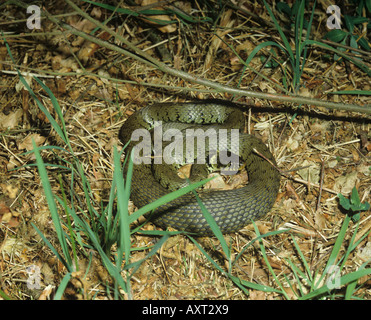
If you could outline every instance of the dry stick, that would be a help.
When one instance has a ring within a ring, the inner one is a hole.
[[[101,46],[128,56],[148,65],[157,67],[161,71],[188,81],[193,82],[225,92],[235,95],[246,96],[254,98],[272,100],[283,102],[287,102],[312,105],[325,107],[330,109],[347,110],[353,112],[357,112],[371,114],[371,105],[363,106],[337,103],[304,97],[261,93],[245,90],[223,85],[203,78],[197,77],[186,72],[172,68],[154,58],[140,49],[124,38],[116,33],[100,22],[94,19],[83,11],[70,0],[65,0],[68,4],[82,16],[123,43],[135,53],[133,53],[118,46],[102,40],[78,30],[68,24],[62,22],[49,14],[48,12],[44,11],[46,15],[51,21],[72,33],[85,39]]]
[[[309,187],[313,187],[321,189],[320,190],[320,195],[322,192],[322,190],[334,194],[338,194],[338,192],[334,190],[327,188],[323,187],[323,174],[321,177],[321,181],[320,185],[312,183],[308,181],[302,179],[296,178],[292,175],[284,171],[279,168],[267,158],[257,150],[253,147],[253,152],[254,152],[260,156],[276,169],[280,174],[296,182],[300,183],[305,184]],[[302,168],[298,168],[294,170],[297,170],[301,169]],[[289,170],[292,171],[294,171],[293,170]],[[323,167],[322,170],[323,172]],[[320,196],[319,199],[320,201]]]
[[[321,161],[321,172],[320,183],[319,194],[317,204],[316,210],[318,213],[319,209],[320,211],[321,199],[323,187],[324,175],[324,163],[325,163],[323,159]]]
[[[291,174],[287,171],[282,170],[278,168],[275,165],[275,167],[280,173],[282,175],[293,181],[303,184],[307,185],[309,187],[307,188],[313,187],[318,188],[320,193],[319,202],[321,197],[322,191],[325,191],[336,195],[340,192],[338,192],[332,189],[324,187],[323,184],[324,173],[324,169],[322,166],[322,171],[321,180],[319,185],[311,182],[307,180],[299,179],[301,178],[296,178]],[[291,171],[297,171],[304,168],[311,167],[309,166],[305,166],[303,167],[298,167],[294,169],[288,170]]]

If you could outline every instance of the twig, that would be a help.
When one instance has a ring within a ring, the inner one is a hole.
[[[28,72],[19,72],[10,70],[0,70],[2,73],[6,74],[10,74],[18,76],[20,74],[25,77],[32,76],[37,76],[39,78],[43,77],[44,78],[61,78],[61,76],[55,75],[57,76],[51,75],[47,75],[39,74]]]
[[[324,168],[324,160],[322,160],[321,163],[321,172],[320,183],[319,194],[318,198],[316,211],[318,212],[320,209],[320,205],[322,193],[323,188],[324,172],[325,171]]]
[[[312,183],[302,179],[296,178],[290,175],[288,175],[289,178],[296,182],[304,184],[309,185],[316,188],[320,188],[320,185]],[[338,192],[336,191],[325,187],[322,187],[322,190],[336,195],[340,192]]]
[[[283,95],[263,93],[256,92],[235,88],[192,75],[186,72],[172,68],[154,58],[137,47],[118,34],[83,11],[75,4],[70,0],[66,0],[67,3],[83,17],[93,23],[104,31],[110,34],[126,45],[132,52],[110,43],[80,31],[50,15],[48,12],[44,11],[45,15],[53,22],[72,33],[85,39],[101,46],[128,56],[148,65],[155,67],[164,72],[174,76],[179,77],[185,80],[210,87],[220,91],[229,93],[233,95],[238,95],[261,99],[273,100],[283,102],[288,102],[302,104],[306,104],[310,106],[322,106],[330,109],[347,110],[353,112],[358,112],[366,114],[371,114],[371,106],[363,106],[337,103],[304,97],[290,95]]]

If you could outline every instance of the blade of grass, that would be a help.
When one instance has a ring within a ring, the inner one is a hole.
[[[268,286],[258,284],[243,280],[230,274],[230,273],[223,270],[218,264],[201,246],[192,236],[188,235],[189,238],[203,254],[212,264],[216,269],[224,275],[228,277],[247,294],[246,288],[249,288],[266,292],[274,292],[281,293],[281,291],[275,289]]]
[[[131,245],[130,238],[130,226],[128,209],[129,199],[129,193],[126,189],[124,185],[123,173],[121,169],[121,165],[119,157],[116,146],[114,149],[114,177],[116,182],[117,192],[117,201],[118,213],[120,217],[119,222],[119,228],[120,230],[119,235],[120,235],[118,251],[119,254],[125,254],[125,261],[127,265],[129,263],[130,249]]]
[[[292,239],[297,252],[305,268],[305,274],[301,272],[301,276],[309,283],[310,283],[314,280],[313,279],[311,275],[311,271],[306,259],[294,237],[291,234],[291,237]]]
[[[159,241],[158,240],[154,246],[152,246],[151,250],[144,258],[137,261],[136,262],[125,265],[125,270],[129,270],[132,269],[131,272],[130,277],[134,275],[143,262],[150,258],[151,257],[155,254],[156,254],[158,250],[159,250],[169,237],[169,234],[165,234]]]
[[[229,278],[236,284],[238,285],[239,284],[245,287],[265,292],[270,292],[281,293],[281,291],[273,288],[269,286],[259,284],[250,282],[228,274]]]
[[[36,159],[37,167],[38,165],[38,170],[48,205],[51,215],[54,226],[56,230],[57,236],[59,241],[65,258],[68,266],[68,270],[72,272],[72,260],[69,251],[65,236],[59,216],[54,197],[45,167],[37,146],[33,138],[32,140],[33,148]]]
[[[342,286],[357,280],[362,277],[366,276],[371,275],[371,268],[367,268],[369,269],[364,269],[353,272],[345,275],[340,278],[340,286]],[[328,292],[331,290],[327,285],[323,285],[323,286],[311,292],[306,295],[299,298],[301,300],[305,300],[310,299],[321,296],[322,295]]]
[[[345,300],[350,300],[355,289],[358,281],[357,281],[358,279],[355,280],[351,282],[350,282],[346,289],[345,298]],[[370,259],[364,263],[360,266],[358,270],[364,270],[367,265],[371,262],[371,259]]]
[[[54,247],[43,234],[37,227],[34,223],[31,222],[31,224],[36,231],[45,243],[49,248],[55,255],[66,268],[69,272],[70,272],[74,271],[70,268],[70,263],[69,265],[66,261],[58,252]]]
[[[18,75],[21,81],[25,87],[37,104],[39,108],[45,115],[51,124],[53,128],[64,142],[68,145],[70,150],[72,151],[72,148],[67,137],[60,126],[59,126],[57,122],[49,112],[39,100],[31,88],[21,74],[17,68]],[[34,75],[34,79],[37,81],[41,81],[37,79]],[[52,96],[55,98],[53,94]],[[58,109],[57,107],[56,110]]]
[[[93,245],[93,246],[98,252],[106,268],[109,273],[118,283],[125,292],[128,291],[126,282],[118,271],[116,266],[112,263],[110,258],[105,252],[100,244],[100,242],[97,236],[90,227],[89,223],[82,219],[72,210],[68,208],[70,214],[74,219],[76,226],[77,224],[89,238]]]
[[[371,69],[365,64],[360,60],[354,57],[350,57],[345,53],[332,47],[332,46],[326,44],[315,40],[305,40],[305,45],[312,45],[321,47],[326,49],[337,54],[338,55],[352,62],[369,76],[371,76]]]
[[[5,300],[12,300],[5,292],[0,289],[0,296]]]
[[[266,1],[267,0],[263,0],[265,6],[275,26],[277,31],[278,31],[283,42],[285,47],[285,51],[288,53],[290,61],[293,63],[295,60],[294,55],[288,40],[286,36],[281,28],[278,23],[274,15]]]
[[[67,209],[66,208],[68,207],[67,202],[66,194],[65,194],[62,181],[61,174],[58,175],[59,180],[59,184],[61,189],[61,191],[63,198],[63,208],[65,208],[65,210],[67,221],[67,226],[70,234],[71,244],[74,260],[76,271],[79,271],[79,268],[77,254],[75,240],[76,237],[74,231],[72,227],[70,216]]]
[[[228,270],[230,273],[231,269],[231,256],[230,249],[227,244],[220,229],[215,220],[206,208],[198,195],[195,190],[192,190],[195,196],[203,214],[212,231],[219,241],[222,247],[222,249],[228,260]]]
[[[129,220],[130,224],[136,220],[145,213],[150,212],[158,207],[171,201],[183,195],[192,191],[192,190],[197,188],[201,186],[211,180],[215,178],[216,177],[213,177],[206,179],[180,189],[172,192],[158,199],[151,203],[146,205],[139,209],[137,211],[130,215]]]
[[[283,294],[288,301],[290,299],[285,290],[284,290],[282,285],[275,273],[272,267],[269,262],[262,239],[259,239],[259,243],[261,252],[264,260],[268,268],[270,273],[273,277],[278,286],[281,288],[281,294]],[[260,234],[259,230],[256,225],[254,221],[252,221],[252,223],[254,227],[255,233],[258,235],[256,236],[260,236]]]
[[[68,284],[71,277],[71,273],[69,271],[63,278],[59,285],[57,290],[54,296],[54,300],[61,300],[63,294]]]
[[[347,215],[346,215],[341,228],[338,234],[337,238],[333,247],[331,253],[324,269],[325,271],[316,283],[314,287],[315,289],[322,282],[327,273],[327,271],[331,266],[335,266],[336,264],[336,260],[341,248],[341,246],[345,237],[347,229],[351,220],[351,218]]]
[[[116,265],[118,274],[120,272],[123,259],[123,255],[125,258],[125,265],[130,264],[130,250],[131,246],[130,229],[128,206],[129,204],[129,195],[130,191],[126,190],[124,183],[123,173],[121,169],[121,164],[119,155],[115,146],[114,151],[114,172],[113,174],[116,182],[117,192],[117,206],[119,217],[119,233],[118,246],[116,259],[117,259]],[[131,298],[130,281],[130,275],[127,282],[127,287],[129,298]]]
[[[279,234],[285,232],[289,231],[289,229],[283,229],[281,230],[275,230],[277,231],[268,232],[262,235],[258,236],[253,239],[246,245],[244,247],[239,253],[236,257],[232,265],[238,261],[238,260],[247,249],[255,242],[263,238]]]

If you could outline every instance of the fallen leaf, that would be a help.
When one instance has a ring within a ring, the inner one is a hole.
[[[369,261],[371,258],[371,242],[367,242],[366,246],[357,253],[357,256],[363,260],[364,261]]]
[[[0,128],[6,129],[10,129],[14,128],[18,126],[20,121],[22,117],[23,111],[20,109],[19,109],[14,112],[13,112],[8,115],[0,114]]]
[[[309,166],[309,167],[297,171],[297,172],[301,177],[304,180],[308,181],[312,183],[319,184],[320,170],[319,164],[316,163],[311,161],[305,160],[304,160],[302,164],[303,167]]]
[[[349,173],[349,174],[338,177],[340,178],[335,179],[335,183],[333,189],[337,191],[338,191],[344,195],[348,195],[352,190],[356,183],[357,179],[357,171],[353,171]]]
[[[215,176],[216,176],[215,178],[205,184],[204,187],[205,191],[207,189],[226,189],[226,184],[222,177],[222,176],[217,173],[212,173],[208,175],[209,178]]]
[[[38,300],[50,300],[50,297],[53,291],[54,286],[50,285],[48,285],[43,291],[39,297]]]
[[[177,175],[182,179],[190,178],[191,174],[192,164],[186,164],[177,170]]]
[[[45,141],[46,139],[45,137],[38,134],[30,134],[21,142],[19,143],[18,148],[20,150],[27,149],[25,150],[29,151],[33,150],[32,138],[34,140],[37,146],[38,146],[42,145]]]
[[[10,210],[8,206],[3,202],[0,202],[0,215],[3,215],[9,212],[10,212]]]
[[[155,20],[168,21],[170,22],[172,20],[170,16],[166,15],[152,15],[150,20],[146,18],[143,18],[144,21],[148,23],[157,27],[161,32],[166,33],[171,33],[177,30],[176,26],[175,24],[171,24],[163,25],[156,23]],[[146,6],[158,2],[158,0],[144,0],[139,4],[142,6]],[[156,7],[152,9],[155,10],[161,10],[164,8],[158,7]]]
[[[6,194],[9,198],[14,199],[17,197],[19,190],[19,188],[13,185],[6,185],[5,190],[6,188]]]

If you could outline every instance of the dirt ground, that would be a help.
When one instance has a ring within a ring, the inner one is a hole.
[[[256,223],[261,234],[284,229],[291,230],[263,239],[270,265],[280,279],[290,279],[294,286],[283,286],[287,296],[296,300],[299,286],[289,260],[301,270],[305,267],[295,245],[295,240],[314,274],[321,275],[340,230],[345,214],[339,205],[338,192],[348,198],[355,186],[362,202],[370,202],[371,182],[371,124],[369,115],[345,110],[333,110],[318,106],[293,104],[215,91],[203,85],[171,75],[143,62],[90,42],[67,31],[45,18],[41,19],[40,29],[27,29],[27,18],[31,15],[16,3],[1,6],[0,29],[4,32],[0,44],[0,288],[11,299],[52,299],[66,272],[65,268],[37,233],[31,223],[35,224],[55,247],[59,246],[42,185],[33,154],[32,139],[40,146],[66,147],[30,94],[22,84],[16,70],[22,73],[36,96],[54,117],[59,119],[47,93],[31,75],[36,75],[54,94],[61,108],[72,148],[89,180],[96,207],[108,199],[112,180],[114,147],[123,148],[118,138],[118,131],[128,116],[140,108],[154,101],[184,101],[213,98],[237,101],[245,107],[247,130],[263,140],[270,148],[282,173],[280,190],[276,203],[268,215]],[[292,71],[287,65],[287,60],[278,49],[269,59],[280,62],[269,68],[264,68],[264,62],[270,55],[269,47],[262,51],[262,59],[258,56],[249,63],[259,74],[245,68],[237,56],[245,60],[257,45],[266,41],[281,41],[273,26],[262,22],[271,21],[262,1],[243,2],[241,11],[226,5],[216,12],[208,6],[211,2],[167,2],[159,8],[175,5],[185,13],[199,18],[199,22],[189,22],[170,14],[156,17],[161,20],[178,20],[173,24],[161,26],[141,15],[119,13],[82,1],[74,1],[80,9],[107,26],[148,54],[178,70],[228,86],[269,94],[285,94],[283,81],[292,82]],[[170,238],[156,254],[145,261],[131,279],[131,294],[133,299],[204,299],[215,300],[236,299],[284,299],[283,294],[250,289],[242,290],[216,269],[199,249],[186,236],[179,235]],[[351,62],[335,62],[332,52],[316,47],[310,47],[298,95],[322,100],[362,106],[371,102],[370,95],[330,94],[342,90],[371,90],[370,77]],[[62,298],[68,299],[112,299],[112,281],[97,252],[92,250],[88,256],[78,252],[80,271],[74,273]],[[245,250],[233,268],[233,275],[243,280],[278,288],[257,243]],[[86,33],[94,33],[99,39],[127,48],[124,44],[104,31],[96,31],[93,23],[80,15],[65,1],[48,1],[43,7],[53,16]],[[348,257],[342,274],[354,272],[371,257],[371,215],[369,210],[361,213],[355,242],[365,236]],[[239,232],[224,236],[235,258],[256,235],[253,226],[249,225]],[[48,166],[47,170],[52,189],[57,194],[61,189],[61,183],[68,188],[72,177],[58,166]],[[203,248],[226,270],[228,266],[218,241],[213,236],[198,239]],[[325,1],[318,1],[317,10],[314,20],[313,37],[321,39],[327,31]],[[371,299],[371,277],[366,276],[358,279],[356,298]],[[158,241],[155,237],[134,233],[132,237],[132,248],[150,247]],[[56,150],[44,149],[41,154],[45,163],[60,165],[65,154]],[[40,271],[40,288],[29,289],[30,267]],[[357,227],[352,221],[339,253],[344,254]],[[149,250],[139,250],[132,253],[132,262],[145,258]],[[112,6],[131,7],[124,1],[112,1]],[[274,9],[279,19],[288,25],[287,20]],[[369,68],[371,59],[368,52],[364,59]],[[83,189],[76,187],[75,193],[83,196]],[[157,229],[153,224],[143,227],[148,230]],[[4,37],[11,53],[11,58],[5,44]]]

